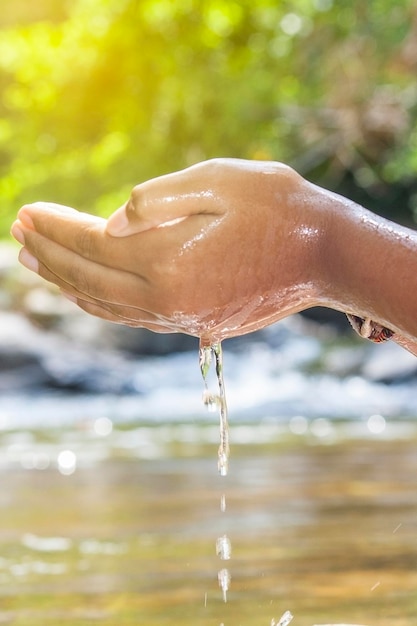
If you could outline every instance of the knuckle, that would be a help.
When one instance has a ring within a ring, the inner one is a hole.
[[[76,236],[76,246],[77,250],[82,257],[89,260],[93,259],[95,249],[93,231],[89,225],[85,225],[80,228]]]
[[[88,278],[87,274],[81,269],[79,267],[73,266],[69,271],[67,282],[68,282],[79,292],[85,295],[92,296],[90,280]]]
[[[144,189],[144,185],[138,185],[133,188],[129,199],[126,206],[126,212],[129,218],[135,218],[139,217],[143,214],[146,203],[146,193]]]
[[[205,161],[200,164],[201,168],[205,170],[211,174],[221,173],[228,164],[227,158],[220,157],[216,157]]]
[[[139,204],[144,194],[143,188],[143,184],[139,184],[139,185],[134,186],[131,192],[130,197],[130,202],[131,200],[134,205],[137,201]]]

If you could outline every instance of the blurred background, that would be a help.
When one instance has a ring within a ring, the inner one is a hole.
[[[204,412],[196,339],[118,327],[87,316],[17,264],[17,249],[7,233],[20,205],[40,199],[65,204],[106,217],[126,200],[133,185],[208,158],[222,156],[285,161],[314,182],[334,190],[395,221],[414,227],[417,214],[417,7],[413,0],[334,1],[330,0],[257,1],[187,0],[3,0],[0,23],[0,466],[5,481],[0,532],[0,622],[24,624],[67,623],[146,624],[269,624],[290,608],[295,615],[294,626],[337,621],[396,626],[415,625],[415,553],[417,436],[416,359],[392,343],[377,346],[357,339],[343,315],[319,309],[240,339],[225,342],[225,378],[230,412],[232,451],[231,478],[220,487],[216,473],[217,415]],[[211,555],[216,537],[226,530],[240,551],[226,608],[216,585],[218,559]],[[217,499],[225,488],[233,513],[221,515]]]
[[[5,235],[18,206],[39,197],[106,214],[123,203],[133,184],[214,156],[226,156],[280,160],[294,165],[302,174],[320,183],[359,198],[371,208],[400,219],[412,220],[417,206],[416,180],[417,154],[416,125],[417,11],[413,0],[384,0],[337,2],[330,0],[244,1],[94,0],[40,0],[35,3],[5,0],[2,6],[0,53],[1,102],[0,151],[2,213],[1,232]]]

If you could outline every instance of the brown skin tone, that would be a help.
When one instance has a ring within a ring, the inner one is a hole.
[[[291,314],[316,305],[327,306],[372,319],[394,330],[396,340],[413,351],[417,343],[417,236],[413,231],[399,227],[370,213],[352,202],[309,183],[287,166],[273,162],[216,159],[136,186],[129,200],[108,221],[56,205],[38,203],[22,207],[11,232],[24,247],[19,255],[22,263],[56,285],[85,311],[111,321],[161,332],[182,332],[197,336],[207,343],[253,331]]]

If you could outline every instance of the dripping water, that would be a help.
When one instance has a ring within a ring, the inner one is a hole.
[[[199,356],[200,368],[204,382],[203,401],[209,411],[219,411],[220,421],[220,443],[218,451],[218,469],[221,476],[226,476],[228,472],[230,450],[229,445],[229,432],[227,407],[223,373],[223,366],[222,347],[220,342],[209,345],[205,345],[200,341]],[[216,554],[222,560],[229,560],[231,557],[232,545],[226,534],[216,540]],[[218,582],[222,592],[224,602],[227,602],[227,593],[230,587],[231,577],[228,568],[223,568],[218,571]],[[214,357],[218,389],[218,393],[211,392],[208,386],[208,376],[213,358]],[[270,626],[288,626],[294,617],[290,611],[286,611],[277,624],[273,618]],[[220,502],[220,509],[223,514],[226,510],[226,495],[222,494]]]
[[[231,542],[227,535],[223,535],[216,540],[216,555],[222,560],[230,560],[232,549]],[[231,576],[229,570],[223,567],[218,573],[218,582],[222,592],[224,602],[227,602],[227,592],[230,586]],[[226,497],[223,493],[220,500],[220,509],[223,514],[226,510]]]
[[[204,382],[203,402],[207,407],[209,411],[218,411],[220,418],[220,442],[218,452],[218,469],[221,476],[226,476],[228,472],[229,456],[229,433],[227,407],[223,371],[223,363],[221,342],[208,345],[200,344],[199,358],[200,364],[200,368]],[[223,535],[216,540],[216,552],[218,557],[222,560],[229,560],[231,557],[231,542],[227,536]],[[224,602],[227,602],[227,593],[230,587],[231,577],[229,570],[227,568],[223,568],[218,571],[218,584],[221,589]],[[215,367],[218,389],[218,393],[214,393],[209,390],[208,383],[208,375],[214,357]],[[226,495],[222,494],[220,504],[220,509],[223,514],[226,510]]]
[[[229,560],[231,557],[231,543],[229,539],[225,534],[217,539],[216,546],[216,551],[218,556],[223,560]]]
[[[219,410],[220,422],[220,443],[218,451],[218,468],[221,475],[226,476],[228,472],[229,456],[229,434],[227,406],[223,374],[223,360],[221,343],[219,342],[208,346],[200,344],[199,356],[200,358],[200,367],[204,382],[205,388],[203,395],[203,402],[207,406],[209,411]],[[207,378],[214,356],[216,374],[218,387],[218,394],[209,392]]]
[[[274,619],[271,622],[271,626],[288,626],[292,620],[293,616],[290,611],[286,611],[282,616],[278,623],[276,623]]]
[[[219,585],[222,590],[223,595],[223,599],[226,604],[227,601],[227,592],[229,589],[231,579],[230,574],[228,569],[221,569],[218,573],[218,579]]]
[[[225,494],[222,494],[220,502],[220,509],[223,514],[226,510],[226,498]]]

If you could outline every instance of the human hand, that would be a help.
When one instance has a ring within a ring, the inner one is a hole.
[[[197,336],[208,342],[252,331],[319,301],[316,251],[322,228],[319,211],[312,211],[306,200],[313,192],[305,181],[291,169],[278,163],[220,159],[202,163],[182,171],[152,180],[135,187],[127,204],[116,212],[108,221],[57,205],[38,203],[22,207],[11,232],[25,246],[19,255],[22,263],[56,285],[85,311],[111,321],[161,332],[182,332]]]

